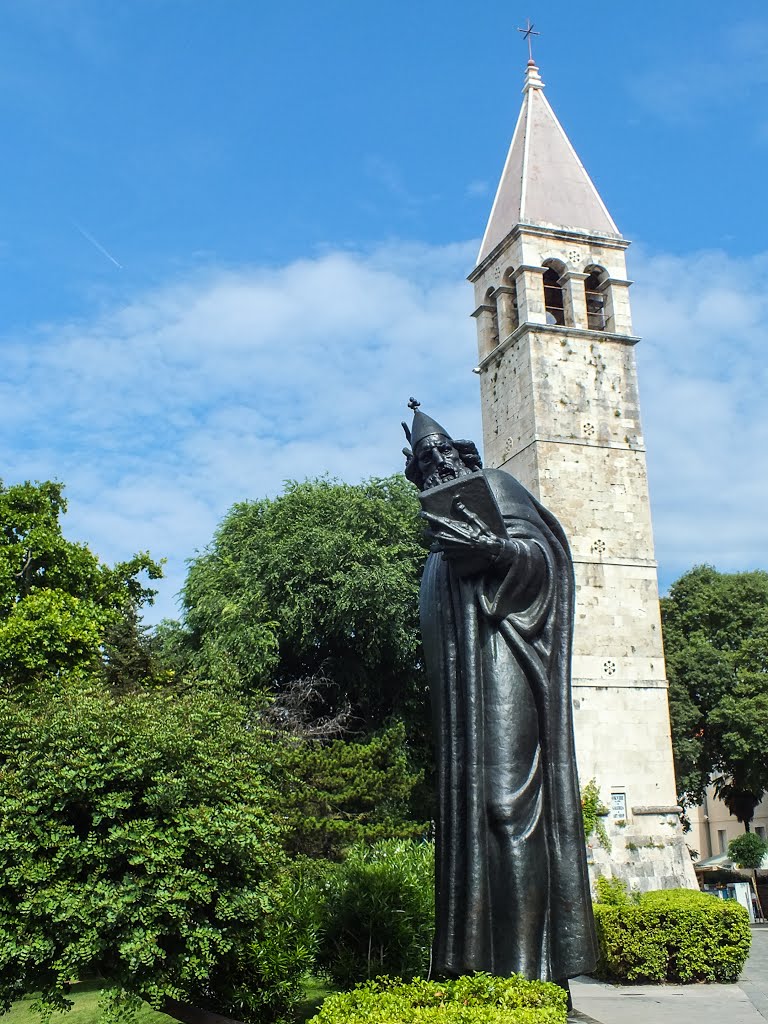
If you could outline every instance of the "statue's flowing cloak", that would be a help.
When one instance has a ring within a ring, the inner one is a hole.
[[[516,939],[493,924],[505,892],[498,892],[498,867],[493,885],[489,865],[491,837],[485,765],[495,757],[487,744],[484,693],[500,682],[491,678],[500,659],[486,656],[490,645],[498,652],[503,640],[504,658],[513,658],[530,688],[538,721],[541,766],[539,806],[546,837],[549,897],[546,903],[540,976],[558,981],[594,969],[596,949],[574,746],[570,677],[574,590],[573,570],[567,540],[557,520],[512,476],[496,469],[484,471],[504,519],[509,540],[518,541],[518,556],[509,569],[468,578],[459,577],[439,552],[429,555],[421,587],[422,632],[432,701],[437,752],[438,812],[436,843],[436,930],[433,965],[437,973],[456,975],[476,970],[507,974],[515,959],[514,950],[497,948]],[[538,567],[526,573],[527,551],[535,553]]]

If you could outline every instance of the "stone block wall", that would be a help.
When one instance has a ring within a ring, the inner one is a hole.
[[[622,685],[601,685],[597,679],[574,679],[573,692],[574,724],[580,784],[596,779],[602,800],[610,805],[612,794],[623,794],[625,809],[621,819],[635,824],[635,807],[660,806],[673,809],[676,804],[675,782],[670,753],[671,749],[666,687],[661,679],[656,685],[643,685],[642,681],[624,680]]]
[[[576,580],[576,605],[572,675],[577,755],[581,784],[595,778],[603,799],[612,805],[613,853],[594,849],[592,872],[619,874],[637,888],[696,884],[677,811],[654,549],[629,300],[624,257],[625,241],[520,224],[472,275],[478,308],[500,294],[509,299],[508,281],[515,284],[520,322],[507,336],[481,346],[480,373],[485,465],[508,469],[559,518],[570,541]],[[584,280],[593,266],[602,268],[608,318],[604,331],[585,329]],[[545,323],[543,266],[557,264],[569,326]]]
[[[648,814],[633,824],[608,822],[606,828],[611,844],[610,852],[593,839],[588,845],[588,861],[592,888],[599,877],[618,877],[625,881],[630,890],[646,891],[663,888],[698,888],[689,848],[685,838],[680,831],[677,814]]]

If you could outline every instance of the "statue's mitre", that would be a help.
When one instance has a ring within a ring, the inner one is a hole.
[[[414,411],[412,426],[409,430],[404,422],[403,426],[407,437],[413,451],[422,439],[430,435],[441,435],[447,438],[451,437],[448,431],[434,419],[421,411],[414,399],[408,404]]]

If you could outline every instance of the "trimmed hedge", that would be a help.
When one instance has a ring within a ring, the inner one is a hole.
[[[749,953],[751,938],[747,911],[734,901],[724,901],[715,896],[688,889],[649,891],[618,902],[596,904],[594,908],[600,951],[597,974],[607,980],[623,982],[736,982]]]
[[[365,983],[348,992],[339,992],[327,998],[310,1024],[567,1024],[567,999],[565,991],[552,983],[526,980],[519,976],[504,978],[478,973],[453,980],[433,982],[417,979],[410,983],[383,977]]]

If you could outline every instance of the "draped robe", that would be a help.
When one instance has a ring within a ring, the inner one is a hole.
[[[484,470],[485,476],[501,510],[511,548],[511,560],[471,577],[460,577],[442,553],[431,552],[423,575],[420,602],[425,659],[432,701],[437,758],[438,810],[436,845],[436,930],[433,958],[435,972],[452,977],[480,969],[500,976],[518,972],[531,979],[562,980],[592,970],[597,958],[574,747],[570,679],[574,581],[568,542],[557,520],[510,475],[500,470]]]

